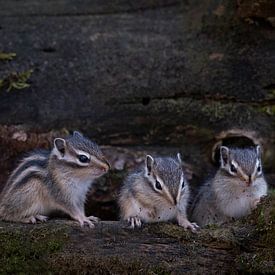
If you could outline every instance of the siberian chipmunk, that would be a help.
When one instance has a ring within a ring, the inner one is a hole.
[[[176,220],[180,226],[191,229],[194,233],[199,227],[194,223],[190,223],[187,217],[186,210],[189,197],[189,186],[184,176],[180,154],[177,154],[177,158],[165,157],[160,157],[154,158],[149,155],[146,156],[145,165],[139,170],[129,175],[123,184],[119,198],[119,204],[121,212],[121,218],[128,221],[131,228],[140,227],[142,223],[147,223],[163,221]]]
[[[220,146],[220,166],[213,179],[203,185],[193,203],[192,210],[192,219],[201,226],[216,223],[222,223],[232,219],[232,218],[236,219],[248,215],[257,205],[262,197],[267,194],[267,184],[263,175],[261,159],[261,150],[259,144],[255,147],[241,148],[229,148],[225,146]]]
[[[79,222],[82,227],[85,224],[92,228],[98,219],[94,216],[86,217],[84,211],[84,205],[87,193],[94,180],[104,174],[109,170],[109,166],[97,144],[91,141],[78,132],[74,132],[72,136],[67,137],[66,139],[58,138],[54,139],[54,145],[52,151],[37,151],[24,158],[17,168],[13,171],[6,184],[0,198],[0,219],[10,221],[28,223],[36,223],[36,221],[46,221],[50,213],[56,210],[60,210],[71,216],[75,220]]]

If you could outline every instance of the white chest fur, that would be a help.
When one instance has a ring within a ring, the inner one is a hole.
[[[214,191],[217,198],[217,206],[221,212],[225,215],[229,217],[238,218],[249,214],[261,197],[265,196],[267,192],[267,185],[264,179],[260,178],[254,182],[252,186],[245,186],[245,184],[238,182],[229,182],[231,181],[221,183],[217,182],[214,182]]]
[[[86,197],[87,194],[93,182],[94,181],[90,179],[88,180],[84,180],[80,181],[79,179],[73,179],[72,177],[68,183],[68,195],[73,203],[73,204],[78,205],[84,204]]]

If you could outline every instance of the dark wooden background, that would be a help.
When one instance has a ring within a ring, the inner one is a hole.
[[[180,149],[186,161],[203,170],[211,158],[211,147],[232,129],[239,129],[238,135],[247,135],[264,144],[265,169],[267,174],[275,174],[275,17],[275,2],[271,0],[260,1],[254,0],[221,0],[113,1],[85,1],[67,0],[46,1],[30,0],[24,1],[0,0],[0,51],[17,53],[16,59],[0,63],[0,79],[6,77],[11,73],[34,69],[30,81],[30,88],[8,92],[0,90],[0,135],[1,171],[10,170],[12,162],[19,153],[33,147],[49,145],[40,138],[52,131],[69,131],[78,129],[101,144],[120,146],[161,146],[165,148],[176,147]],[[27,136],[27,140],[21,141],[14,137],[14,127],[23,129]]]

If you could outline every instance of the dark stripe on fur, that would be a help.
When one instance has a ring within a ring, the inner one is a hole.
[[[43,183],[44,181],[44,176],[37,171],[33,171],[29,173],[19,181],[17,182],[16,183],[15,188],[19,188],[26,184],[27,183],[32,179],[38,179],[42,181]]]
[[[11,184],[12,182],[16,181],[16,178],[21,175],[20,174],[26,170],[31,167],[35,167],[45,169],[47,165],[47,159],[43,159],[45,160],[31,160],[27,161],[12,175],[11,176],[8,181],[7,184]],[[16,184],[17,186],[17,183]]]

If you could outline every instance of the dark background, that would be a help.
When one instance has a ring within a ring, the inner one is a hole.
[[[65,135],[76,128],[102,145],[108,145],[104,151],[111,160],[113,168],[111,175],[102,179],[94,200],[106,203],[108,212],[114,200],[125,171],[139,163],[146,152],[169,154],[181,151],[192,185],[200,184],[209,171],[214,168],[211,157],[213,147],[229,136],[247,137],[255,143],[263,144],[265,172],[270,185],[274,182],[275,166],[275,1],[238,0],[128,1],[74,1],[0,0],[0,51],[17,53],[12,61],[0,60],[0,78],[6,82],[0,91],[0,177],[2,187],[19,156],[24,152],[37,147],[49,147],[54,136]],[[19,73],[34,70],[26,82],[30,84],[30,88],[7,90],[8,83],[17,80]],[[114,218],[113,214],[106,214],[106,218]]]

